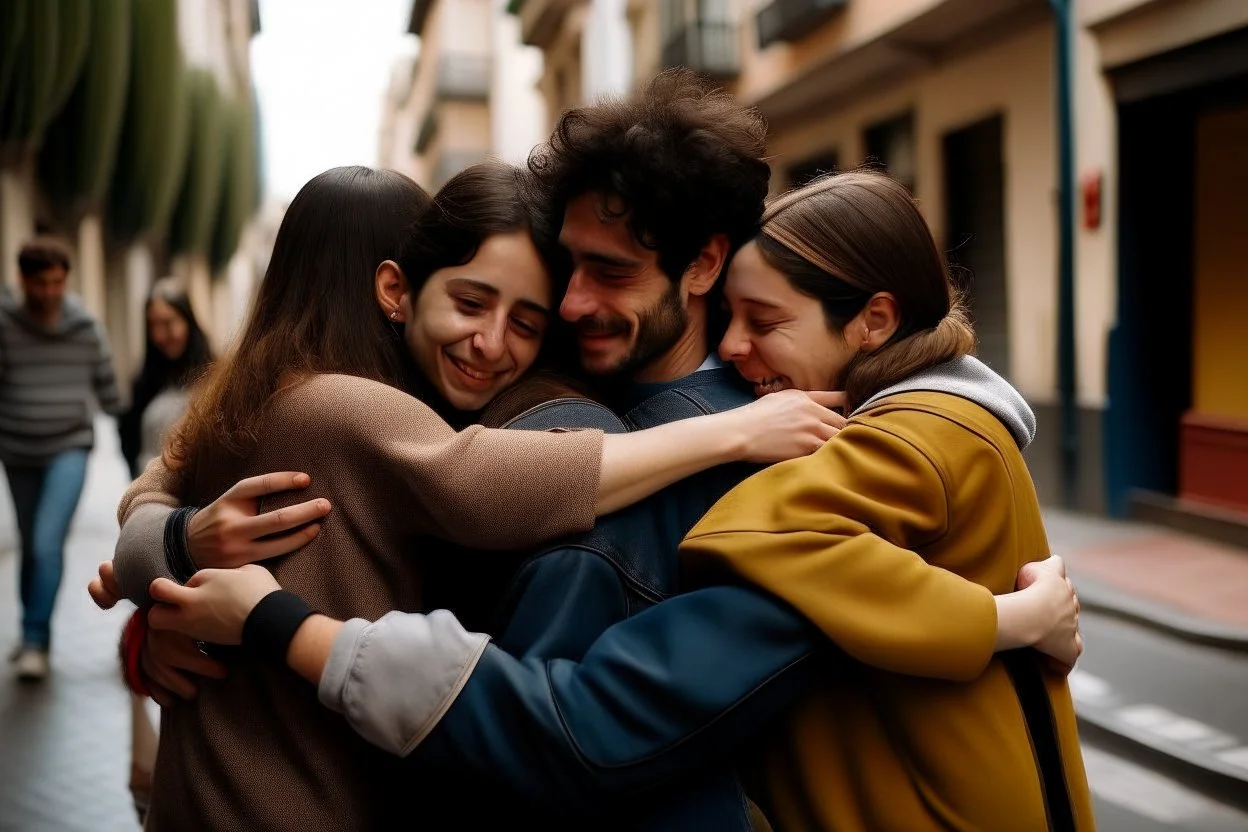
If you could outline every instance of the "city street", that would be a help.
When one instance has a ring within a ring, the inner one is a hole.
[[[5,666],[0,690],[0,832],[134,832],[137,827],[127,788],[129,749],[128,705],[118,674],[114,647],[128,610],[96,611],[84,589],[99,560],[109,556],[116,531],[113,510],[126,481],[110,420],[100,422],[86,490],[72,533],[64,582],[56,613],[52,679],[42,687],[18,686]],[[1227,772],[1248,770],[1248,655],[1195,645],[1093,612],[1083,618],[1088,647],[1072,682],[1081,713],[1198,761],[1218,760]],[[1085,731],[1085,758],[1096,802],[1100,829],[1110,832],[1243,832],[1248,829],[1248,813],[1210,795],[1225,795],[1226,776],[1216,780],[1188,774],[1175,777],[1163,772],[1154,757],[1135,752],[1132,742],[1105,741],[1112,734]],[[0,502],[0,644],[7,650],[17,634],[15,539],[7,493]]]

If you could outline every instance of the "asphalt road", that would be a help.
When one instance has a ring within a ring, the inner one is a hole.
[[[1162,830],[1199,830],[1248,832],[1248,655],[1196,644],[1135,624],[1089,612],[1080,617],[1087,649],[1070,681],[1080,715],[1096,725],[1084,727],[1085,756],[1101,829],[1126,832],[1158,832]]]

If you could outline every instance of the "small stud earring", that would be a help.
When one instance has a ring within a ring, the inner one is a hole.
[[[397,310],[391,312],[389,316],[392,321],[397,321],[399,317],[399,314]]]

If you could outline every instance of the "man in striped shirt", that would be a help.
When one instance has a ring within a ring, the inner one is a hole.
[[[120,411],[120,398],[104,332],[75,298],[65,296],[71,262],[68,250],[54,239],[37,238],[24,245],[18,256],[23,302],[0,298],[0,454],[12,495],[21,543],[20,588],[22,611],[22,639],[12,657],[20,680],[41,681],[49,672],[50,621],[62,573],[64,542],[84,484],[87,457],[94,441],[92,396],[111,415]]]

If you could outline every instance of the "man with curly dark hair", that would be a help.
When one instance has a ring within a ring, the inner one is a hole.
[[[685,69],[664,72],[634,94],[565,112],[549,142],[533,151],[529,163],[536,185],[562,222],[559,240],[570,259],[570,276],[559,314],[575,329],[580,363],[617,411],[593,417],[559,401],[546,402],[512,422],[510,427],[592,427],[631,431],[746,404],[754,398],[749,385],[716,357],[721,307],[719,281],[731,256],[758,231],[768,187],[764,121],[720,89]],[[536,554],[518,570],[494,633],[498,647],[524,660],[578,659],[606,628],[678,593],[678,543],[713,503],[755,469],[732,464],[690,477],[623,511],[599,520],[595,530]],[[449,798],[447,823],[483,827],[500,814],[538,814],[544,828],[660,829],[748,830],[766,825],[746,798],[727,760],[718,771],[699,774],[659,795],[638,796],[623,814],[568,784],[555,766],[545,772],[493,756],[498,747],[526,748],[533,739],[495,709],[489,696],[461,698],[411,757],[427,776],[447,776],[445,796],[465,787],[480,794],[483,776],[490,779],[490,802]],[[472,748],[451,739],[461,726],[490,724],[487,747]]]
[[[770,171],[764,157],[766,128],[761,116],[686,69],[663,72],[635,95],[565,112],[549,142],[535,150],[528,161],[537,183],[564,218],[560,241],[572,257],[573,273],[559,312],[576,327],[583,369],[597,376],[627,375],[641,382],[672,381],[695,371],[713,350],[714,319],[719,311],[718,279],[731,255],[754,234],[763,213]]]

